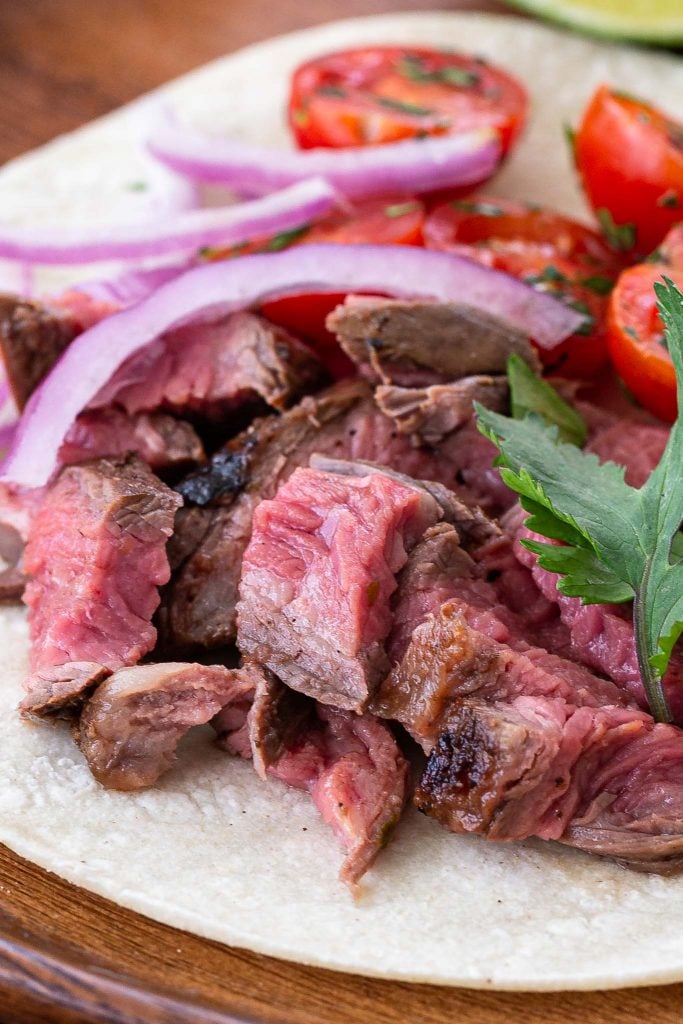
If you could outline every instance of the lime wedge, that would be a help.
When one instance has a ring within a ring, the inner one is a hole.
[[[683,0],[506,0],[512,5],[582,31],[612,39],[628,39],[636,41],[673,45],[683,45]]]

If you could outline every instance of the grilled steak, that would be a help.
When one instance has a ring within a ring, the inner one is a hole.
[[[433,446],[438,444],[447,436],[471,420],[475,401],[497,411],[504,411],[508,397],[508,386],[505,377],[469,376],[449,384],[439,384],[424,388],[406,388],[393,385],[380,385],[375,392],[375,398],[380,409],[395,422],[400,432],[415,436],[423,443]]]
[[[242,556],[251,535],[252,515],[260,500],[271,498],[297,466],[307,465],[311,455],[317,453],[340,459],[367,460],[397,469],[414,478],[440,481],[470,505],[480,504],[489,512],[509,507],[514,498],[492,466],[495,448],[470,424],[448,437],[438,451],[413,445],[374,404],[370,387],[361,380],[343,382],[314,398],[309,397],[282,416],[261,419],[178,487],[189,505],[179,513],[169,554],[176,573],[165,594],[158,624],[167,647],[178,650],[229,643],[235,638],[235,608]]]
[[[249,745],[255,769],[261,778],[265,779],[267,771],[275,765],[294,741],[311,717],[311,703],[301,694],[288,688],[267,668],[253,666],[255,681],[254,699],[248,715],[248,731]],[[225,727],[225,715],[223,721]]]
[[[380,717],[398,720],[426,751],[430,751],[438,737],[447,727],[450,716],[464,698],[476,697],[485,702],[510,702],[520,696],[558,697],[573,705],[629,704],[628,696],[612,682],[595,676],[581,666],[529,644],[514,632],[514,620],[508,624],[495,611],[459,597],[446,603],[415,629],[406,652],[383,683],[369,709]]]
[[[266,744],[269,751],[265,765],[268,774],[295,788],[309,792],[322,817],[332,829],[347,852],[339,877],[352,887],[357,883],[389,840],[405,805],[408,793],[408,766],[387,726],[370,715],[359,715],[322,706],[278,687],[271,676],[267,683],[261,676],[260,706],[250,714],[252,735],[267,736]],[[232,753],[251,756],[251,748],[236,740],[236,721],[227,708],[216,720],[219,743]],[[293,719],[284,713],[282,701],[297,700]],[[275,700],[276,709],[267,707],[269,699]]]
[[[442,514],[441,507],[428,491],[378,471],[361,477],[298,468],[271,500],[261,502],[254,512],[252,536],[243,558],[238,615],[237,643],[243,654],[269,667],[286,685],[339,708],[361,711],[373,690],[389,668],[383,644],[391,625],[389,599],[396,587],[395,574],[406,561],[407,551]]]
[[[349,295],[327,318],[326,325],[337,337],[343,349],[370,379],[410,387],[420,387],[454,380],[475,374],[505,373],[509,354],[516,352],[536,369],[540,365],[527,337],[519,331],[480,310],[462,304],[420,300],[403,300]]]
[[[277,409],[284,409],[296,398],[319,385],[322,379],[322,368],[316,356],[289,333],[253,313],[237,313],[215,323],[192,324],[172,332],[126,362],[96,399],[95,405],[108,405],[114,402],[130,413],[158,409],[179,413],[192,413],[218,420],[235,410],[260,400]]]
[[[178,663],[164,663],[121,668],[100,685],[84,706],[77,730],[77,741],[95,778],[108,789],[137,790],[154,784],[162,773],[171,768],[179,741],[191,727],[206,724],[226,705],[244,699],[251,691],[251,679],[239,670],[230,670],[222,666]]]
[[[17,406],[21,411],[32,393],[79,331],[78,327],[70,316],[63,312],[15,295],[0,294],[0,348],[8,380]]]
[[[169,566],[165,548],[181,498],[153,475],[146,465],[134,457],[119,459],[103,459],[66,468],[48,490],[34,518],[24,558],[24,569],[31,578],[23,598],[29,609],[31,674],[25,688],[31,693],[36,686],[45,691],[45,672],[59,667],[60,686],[66,682],[69,662],[76,673],[84,661],[112,670],[135,663],[155,646],[156,632],[150,621],[159,602],[158,587],[169,579]]]
[[[460,703],[432,751],[415,797],[418,807],[454,831],[478,833],[495,840],[518,840],[532,836],[557,840],[644,870],[668,873],[683,868],[683,734],[673,726],[656,725],[650,717],[639,710],[614,706],[578,708],[560,699],[520,697],[508,705],[468,699]]]
[[[67,465],[102,456],[119,456],[133,451],[153,469],[159,471],[167,470],[186,471],[205,458],[202,444],[194,429],[189,423],[161,413],[141,413],[130,415],[116,408],[84,412],[77,419],[60,451],[60,462]]]
[[[625,467],[625,479],[631,486],[638,487],[643,485],[661,458],[669,436],[669,430],[664,426],[625,422],[621,420],[596,430],[585,448],[597,455],[601,461],[612,461]]]

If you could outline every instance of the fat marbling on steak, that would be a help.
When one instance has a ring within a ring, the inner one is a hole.
[[[170,570],[165,548],[181,498],[166,486],[136,456],[117,459],[102,459],[65,468],[49,488],[34,518],[24,556],[24,568],[30,579],[23,597],[29,609],[31,674],[25,686],[30,696],[36,690],[45,701],[44,684],[56,667],[60,669],[60,683],[66,682],[70,664],[94,663],[111,671],[137,662],[155,646],[156,632],[151,620],[159,602],[158,588],[169,580]],[[80,669],[74,674],[77,686],[84,675]]]
[[[260,502],[254,513],[252,536],[243,557],[238,614],[237,642],[242,654],[268,667],[287,685],[335,707],[360,711],[390,666],[383,645],[391,626],[390,597],[396,587],[395,575],[402,566],[412,545],[443,515],[443,509],[426,488],[377,470],[358,476],[299,467],[270,500]]]

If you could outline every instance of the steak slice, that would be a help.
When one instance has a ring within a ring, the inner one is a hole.
[[[121,668],[100,685],[84,706],[76,733],[77,742],[94,777],[106,788],[121,790],[135,790],[151,786],[173,763],[178,742],[191,727],[208,723],[224,705],[244,699],[252,690],[252,681],[239,670],[232,670],[216,665],[165,663]]]
[[[432,446],[439,444],[444,438],[470,421],[473,414],[473,402],[478,402],[495,411],[504,412],[508,401],[508,386],[506,378],[479,375],[467,377],[449,384],[438,384],[423,388],[409,388],[392,385],[381,385],[376,388],[375,398],[380,409],[395,422],[400,432],[414,436],[420,441]]]
[[[466,426],[448,438],[438,450],[415,446],[375,405],[370,387],[361,380],[343,381],[314,398],[309,397],[281,416],[260,419],[178,487],[187,503],[179,514],[169,553],[174,569],[173,581],[164,594],[158,626],[168,649],[187,650],[233,642],[235,634],[235,610],[242,557],[250,537],[253,512],[261,500],[271,498],[297,466],[307,465],[313,453],[341,459],[365,460],[394,468],[414,478],[437,481],[450,488],[469,505],[481,504],[488,512],[507,508],[515,499],[492,466],[496,448],[473,427]]]
[[[636,423],[620,419],[616,422],[598,429],[593,435],[586,446],[586,450],[595,453],[601,461],[611,461],[625,467],[625,481],[634,487],[641,487],[660,460],[669,437],[669,429],[663,426]]]
[[[422,300],[407,300],[351,295],[327,317],[326,326],[337,337],[342,348],[371,380],[411,387],[419,387],[451,381],[475,374],[505,374],[509,355],[516,352],[533,368],[540,369],[540,364],[528,338],[520,331],[484,312],[464,304]]]
[[[0,294],[0,349],[8,381],[17,407],[22,410],[32,393],[79,331],[78,327],[66,313],[16,295]]]
[[[19,711],[26,716],[51,717],[71,720],[78,715],[84,702],[102,681],[111,674],[110,670],[95,662],[67,662],[66,664],[41,670],[32,676],[30,693],[19,703]]]
[[[292,787],[309,793],[324,820],[332,829],[347,853],[340,874],[341,880],[354,887],[389,840],[405,806],[408,794],[409,768],[392,734],[385,724],[367,714],[361,716],[323,706],[287,689],[266,673],[262,677],[250,718],[252,743],[256,738],[261,745],[254,753],[255,759],[267,751],[264,767],[268,774]],[[227,708],[215,721],[219,744],[229,751],[247,758],[251,756],[251,747],[243,742],[244,732],[235,729],[236,721]]]
[[[391,627],[390,597],[396,587],[395,574],[406,561],[407,551],[442,514],[441,507],[428,491],[412,482],[408,484],[381,472],[355,476],[299,468],[282,485],[273,499],[261,502],[254,512],[252,537],[243,557],[238,614],[237,644],[244,655],[265,665],[290,687],[336,707],[361,712],[373,690],[389,668],[383,643]]]
[[[110,408],[84,412],[77,419],[59,453],[60,463],[67,465],[103,456],[119,456],[134,452],[155,471],[169,470],[186,471],[205,458],[202,443],[191,424],[162,413],[141,413],[130,415],[119,409]]]
[[[633,868],[670,874],[683,868],[683,733],[672,726],[655,724],[649,716],[638,710],[612,706],[578,708],[558,699],[520,697],[507,706],[466,699],[459,705],[431,753],[415,797],[418,807],[454,831],[483,834],[487,839],[509,841],[535,836],[559,841],[599,855],[612,857]]]
[[[415,629],[406,652],[382,684],[369,709],[375,714],[400,722],[426,752],[431,750],[463,699],[476,698],[483,702],[511,703],[521,696],[557,698],[577,706],[627,705],[627,694],[613,683],[595,676],[581,666],[529,644],[510,632],[509,628],[488,608],[479,608],[461,599],[450,600]]]
[[[191,324],[168,334],[127,361],[96,399],[95,405],[108,405],[114,402],[130,413],[160,409],[178,413],[193,413],[212,419],[219,419],[235,410],[259,400],[277,409],[284,409],[300,396],[320,385],[323,375],[321,364],[312,351],[283,329],[252,313],[234,313],[219,322]]]
[[[82,662],[94,663],[111,671],[135,663],[155,646],[156,632],[150,621],[159,602],[158,587],[168,581],[170,573],[165,547],[173,528],[174,515],[181,498],[154,476],[147,466],[135,457],[119,459],[103,459],[66,468],[46,492],[44,499],[34,518],[24,556],[24,569],[31,578],[23,595],[29,611],[31,673],[25,687],[30,694],[35,687],[45,688],[45,672],[59,667],[60,686],[67,680],[69,663],[77,676]]]

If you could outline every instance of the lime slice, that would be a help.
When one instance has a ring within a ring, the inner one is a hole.
[[[683,45],[683,0],[507,0],[510,4],[582,31],[612,39],[627,39],[660,44]]]

